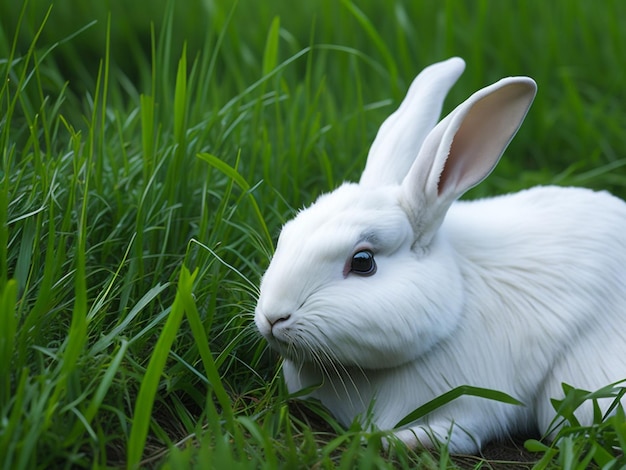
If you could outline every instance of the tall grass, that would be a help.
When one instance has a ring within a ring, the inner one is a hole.
[[[425,65],[455,54],[468,59],[468,70],[451,94],[446,110],[475,90],[505,75],[528,74],[538,81],[540,91],[530,115],[493,176],[469,196],[474,197],[546,183],[587,185],[626,196],[626,136],[625,93],[619,59],[624,56],[626,33],[619,22],[626,12],[623,2],[606,1],[601,9],[589,2],[355,2],[223,1],[84,2],[29,0],[18,9],[6,2],[0,6],[0,333],[0,453],[3,468],[38,468],[161,465],[168,467],[335,467],[440,466],[453,465],[444,451],[439,457],[395,447],[381,453],[381,434],[354,426],[346,431],[314,403],[303,413],[290,401],[279,375],[278,358],[258,339],[251,322],[258,281],[270,258],[278,228],[297,209],[344,179],[357,178],[378,125],[396,105],[415,74]],[[561,458],[588,458],[586,453],[542,450],[547,467]]]

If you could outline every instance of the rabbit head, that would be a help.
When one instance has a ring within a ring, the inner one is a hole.
[[[262,280],[254,319],[259,331],[276,350],[295,363],[338,364],[366,369],[390,368],[416,359],[455,331],[463,311],[464,289],[454,253],[438,230],[450,205],[459,197],[489,174],[519,127],[535,95],[535,82],[525,77],[507,78],[477,92],[437,124],[445,95],[464,70],[464,62],[457,57],[427,68],[416,78],[399,108],[382,124],[369,153],[365,169],[359,183],[346,183],[302,211],[282,229],[273,258]]]

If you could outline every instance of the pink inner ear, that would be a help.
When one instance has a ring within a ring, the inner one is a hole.
[[[493,93],[487,95],[473,104],[454,135],[450,146],[450,150],[438,183],[438,195],[451,191],[460,195],[483,180],[494,168],[503,152],[518,129],[529,105],[529,86],[524,83],[515,83],[502,88]]]

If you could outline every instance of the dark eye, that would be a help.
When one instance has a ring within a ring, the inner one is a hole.
[[[368,276],[373,275],[376,271],[376,265],[373,253],[368,250],[364,250],[358,252],[353,255],[351,262],[351,267],[350,271],[356,274],[364,276]]]

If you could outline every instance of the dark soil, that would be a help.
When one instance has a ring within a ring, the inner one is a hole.
[[[524,441],[527,439],[520,437],[502,441],[494,441],[486,446],[478,456],[453,456],[452,460],[460,467],[466,469],[474,469],[479,462],[483,463],[480,468],[484,469],[505,470],[527,470],[531,469],[541,456],[538,454],[530,452],[524,448]]]

